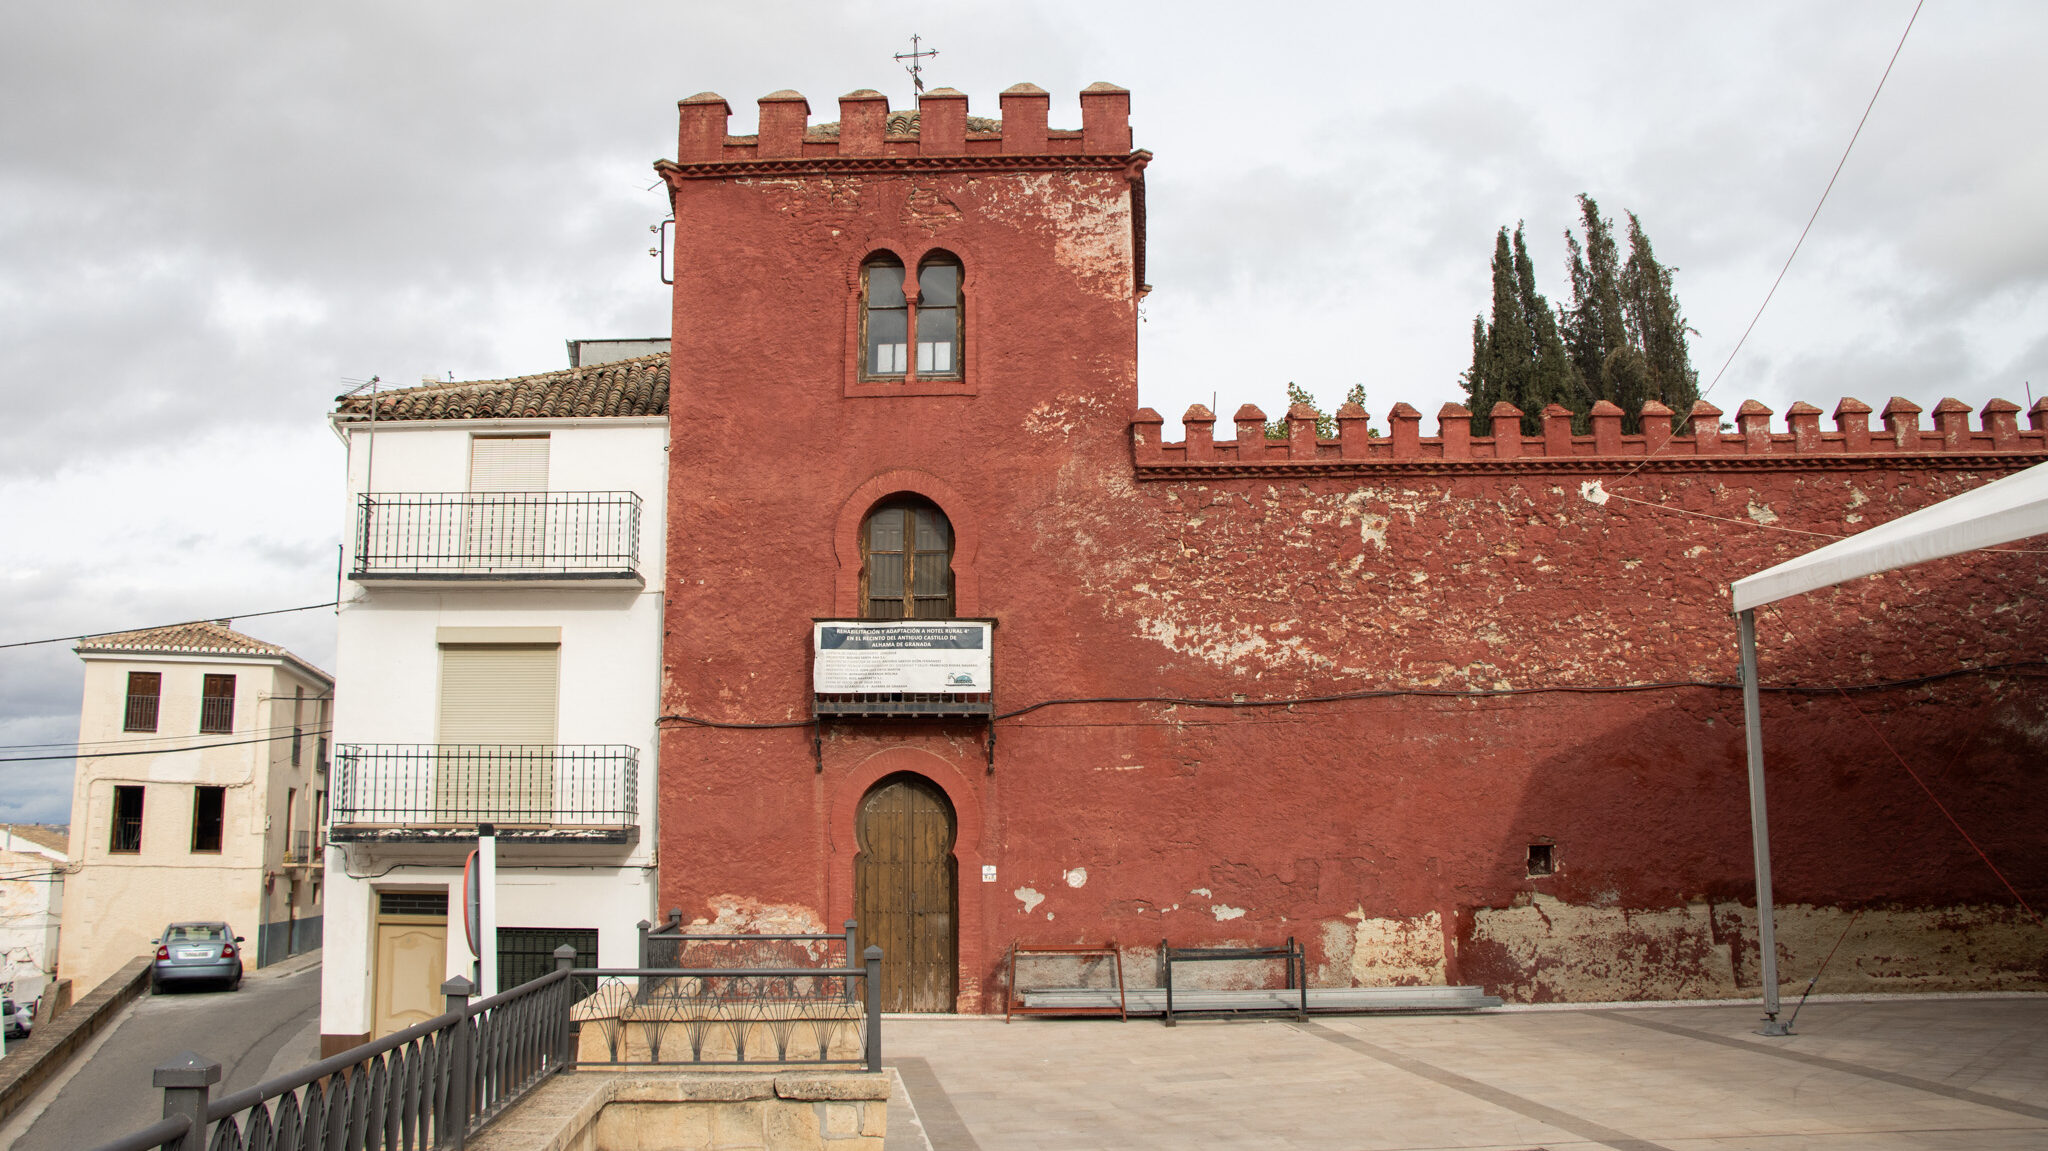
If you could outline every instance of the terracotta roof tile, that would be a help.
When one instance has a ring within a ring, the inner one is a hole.
[[[668,414],[669,353],[663,352],[609,363],[499,380],[439,383],[339,398],[337,413],[367,420],[374,402],[377,421],[537,418],[637,417]]]
[[[65,825],[30,824],[7,824],[2,826],[15,837],[62,854],[68,852],[69,828]]]
[[[246,636],[221,622],[188,623],[95,636],[81,641],[77,649],[82,652],[117,652],[121,651],[282,656],[292,655],[285,648]]]
[[[884,121],[885,138],[900,140],[921,138],[921,113],[917,108],[889,111]],[[834,140],[840,138],[841,124],[837,120],[808,125],[804,139],[815,141]],[[965,118],[967,132],[1000,133],[1002,129],[1001,119],[970,115]]]

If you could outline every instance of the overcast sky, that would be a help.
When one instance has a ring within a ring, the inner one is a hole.
[[[1814,205],[1913,10],[1912,0],[1769,4],[555,4],[434,2],[337,5],[12,4],[0,24],[0,643],[332,600],[344,516],[340,450],[323,423],[334,396],[355,381],[502,377],[565,366],[563,338],[667,334],[667,304],[646,231],[667,212],[649,165],[674,151],[676,100],[707,88],[727,97],[745,134],[759,95],[793,86],[826,121],[843,91],[875,86],[906,107],[909,80],[891,58],[918,31],[938,51],[927,80],[967,91],[975,114],[998,115],[996,93],[1026,79],[1052,91],[1054,126],[1079,127],[1077,91],[1099,79],[1131,88],[1136,145],[1153,150],[1141,398],[1171,422],[1193,401],[1280,409],[1290,379],[1332,404],[1363,382],[1377,426],[1397,400],[1433,413],[1458,391],[1497,227],[1525,219],[1543,290],[1565,294],[1563,233],[1584,190],[1614,216],[1635,210],[1676,276],[1704,386],[1728,356]],[[1712,399],[1716,404],[1911,400],[2026,398],[2048,384],[2048,5],[1935,0],[1925,8],[1805,251]],[[81,666],[67,644],[0,651],[0,759],[75,738]],[[68,818],[69,762],[0,763],[0,821]],[[242,625],[331,667],[334,617],[315,611]]]

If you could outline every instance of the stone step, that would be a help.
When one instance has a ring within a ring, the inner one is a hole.
[[[1500,1006],[1503,1000],[1473,986],[1418,986],[1406,987],[1309,988],[1307,1009],[1312,1012],[1419,1012],[1468,1011]],[[1295,1010],[1300,1002],[1299,992],[1282,989],[1247,989],[1220,990],[1175,989],[1174,1012],[1257,1012]],[[1026,989],[1023,997],[1026,1008],[1051,1010],[1116,1008],[1117,1000],[1115,989],[1087,988]],[[1163,987],[1126,988],[1126,1011],[1134,1015],[1164,1015],[1166,999]]]

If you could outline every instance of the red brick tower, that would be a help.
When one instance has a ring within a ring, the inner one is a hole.
[[[987,722],[974,717],[845,720],[811,728],[810,636],[814,618],[890,614],[882,576],[863,582],[864,524],[880,505],[910,509],[913,532],[951,534],[950,605],[919,598],[902,613],[996,619],[996,699],[1087,689],[1089,655],[1054,606],[1067,593],[1037,556],[1062,544],[1033,530],[1048,509],[1130,471],[1129,425],[1136,408],[1136,306],[1143,290],[1143,172],[1149,154],[1131,151],[1127,91],[1102,83],[1083,91],[1080,130],[1049,129],[1047,92],[1023,83],[1002,93],[1000,122],[969,115],[966,95],[946,88],[925,94],[920,112],[891,112],[883,95],[865,89],[842,96],[837,124],[808,124],[809,102],[789,90],[761,98],[758,136],[727,136],[728,104],[712,93],[681,101],[677,162],[662,164],[676,215],[668,629],[664,713],[665,769],[661,789],[663,907],[682,907],[686,921],[836,924],[854,913],[858,807],[880,780],[907,776],[951,843],[952,864],[918,882],[955,888],[920,892],[932,952],[920,957],[920,1009],[976,1008],[985,954],[982,864],[995,858]],[[921,593],[946,594],[929,554],[919,552]],[[722,729],[697,722],[792,725]]]

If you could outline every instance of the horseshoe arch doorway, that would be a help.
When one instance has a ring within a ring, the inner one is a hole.
[[[942,790],[923,776],[906,772],[889,776],[877,782],[861,800],[856,820],[857,853],[854,862],[854,910],[861,948],[873,943],[882,947],[881,1009],[896,1012],[954,1012],[957,977],[957,864],[952,852],[957,830],[955,814]]]

